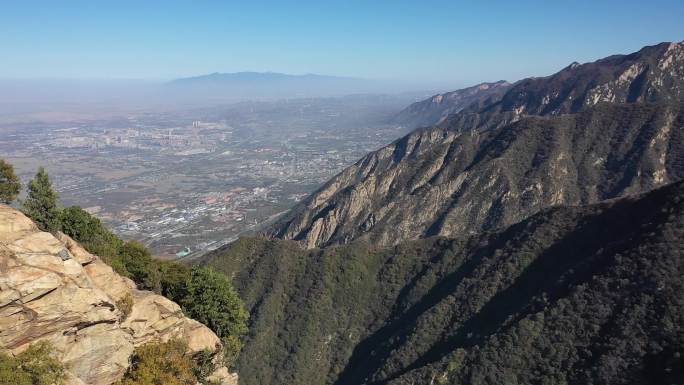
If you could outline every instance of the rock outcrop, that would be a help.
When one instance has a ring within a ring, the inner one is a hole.
[[[178,338],[186,341],[192,353],[206,349],[215,350],[221,347],[220,339],[206,326],[184,316],[178,304],[151,292],[138,290],[132,281],[117,274],[99,258],[87,252],[76,242],[64,234],[53,235],[39,230],[26,216],[8,206],[0,205],[0,349],[13,353],[19,353],[35,342],[42,340],[48,341],[54,346],[59,358],[68,368],[68,381],[74,385],[107,385],[116,381],[125,373],[135,347],[153,341],[165,341]],[[225,385],[237,383],[236,377],[228,372],[226,368],[221,368],[213,375],[214,379]],[[118,304],[128,296],[132,301],[132,307],[124,312]]]

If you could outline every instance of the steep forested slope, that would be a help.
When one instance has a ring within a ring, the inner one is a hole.
[[[678,383],[684,375],[684,237],[684,184],[680,182],[641,196],[624,198],[590,206],[572,206],[547,209],[500,232],[453,239],[435,237],[402,243],[391,248],[375,248],[361,242],[324,249],[302,250],[292,242],[245,238],[214,253],[202,261],[234,276],[234,281],[251,311],[250,334],[238,366],[243,384],[413,384],[417,383],[636,384]]]
[[[272,237],[299,240],[308,247],[318,247],[365,238],[379,244],[394,244],[402,240],[434,235],[455,235],[507,226],[551,205],[589,203],[630,193],[645,191],[679,179],[682,173],[682,103],[684,99],[684,43],[662,43],[629,55],[617,55],[591,63],[571,66],[550,77],[529,79],[516,83],[499,101],[483,107],[479,104],[451,116],[438,126],[417,130],[392,144],[368,155],[335,177],[305,200],[265,233]]]

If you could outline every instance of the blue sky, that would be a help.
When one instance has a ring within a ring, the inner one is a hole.
[[[0,78],[106,78],[164,79],[215,72],[266,71],[339,75],[421,82],[443,82],[462,85],[488,80],[516,80],[525,76],[550,74],[572,61],[590,61],[610,54],[631,52],[645,45],[663,41],[684,40],[684,0],[633,1],[629,0],[583,1],[446,1],[436,0],[354,1],[176,1],[168,0],[124,1],[23,1],[4,1],[0,8]]]

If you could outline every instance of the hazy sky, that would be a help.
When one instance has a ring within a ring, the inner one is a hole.
[[[168,0],[106,1],[7,1],[0,5],[0,78],[129,78],[164,79],[215,72],[254,71],[272,71],[298,74],[309,73],[461,84],[500,79],[515,80],[526,76],[552,73],[573,61],[589,61],[614,53],[628,53],[648,44],[684,39],[684,0],[540,1],[449,1],[427,0],[403,1],[327,1],[172,1]]]

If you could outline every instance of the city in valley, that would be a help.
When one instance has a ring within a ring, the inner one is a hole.
[[[407,129],[387,123],[390,117],[413,99],[406,95],[395,96],[359,95],[355,96],[237,103],[214,107],[158,109],[131,112],[62,116],[58,119],[43,119],[40,114],[6,117],[0,124],[0,152],[13,164],[25,185],[41,165],[47,169],[64,205],[78,205],[100,218],[119,235],[127,239],[137,239],[150,247],[154,254],[168,258],[192,257],[216,248],[244,233],[255,231],[272,221],[341,170],[365,154],[399,138]]]

